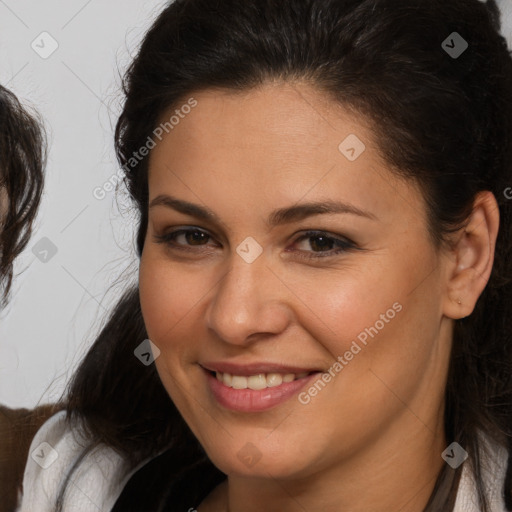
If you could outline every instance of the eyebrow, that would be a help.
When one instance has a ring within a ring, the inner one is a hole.
[[[321,214],[350,214],[374,220],[378,220],[374,214],[350,204],[328,200],[321,201],[302,203],[287,207],[276,209],[270,214],[267,220],[267,227],[274,227],[280,225],[299,221],[311,216]],[[167,195],[159,195],[148,204],[150,209],[157,206],[164,206],[175,210],[186,215],[192,216],[205,221],[222,223],[219,217],[209,208],[192,203]]]

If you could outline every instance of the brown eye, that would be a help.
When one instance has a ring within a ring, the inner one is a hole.
[[[161,235],[156,235],[155,238],[158,243],[166,244],[173,248],[182,249],[186,249],[191,246],[205,246],[211,237],[209,234],[196,228],[191,228],[189,229],[180,229]],[[185,243],[178,243],[177,241],[181,236]]]
[[[187,242],[188,243],[192,245],[202,245],[201,241],[202,242],[209,241],[207,240],[211,237],[205,233],[201,231],[197,230],[190,231],[190,230],[183,233]]]
[[[299,256],[305,258],[317,258],[335,256],[341,253],[356,249],[358,248],[355,243],[345,238],[334,237],[324,232],[318,231],[309,231],[297,239],[295,243],[307,241],[305,250],[299,250]],[[313,250],[308,251],[308,247]],[[303,254],[308,252],[311,254]]]

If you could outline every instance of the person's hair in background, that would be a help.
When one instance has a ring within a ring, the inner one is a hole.
[[[46,137],[43,121],[37,113],[23,106],[13,92],[0,85],[0,309],[8,304],[13,278],[13,265],[15,260],[27,245],[31,235],[35,218],[40,204],[44,182],[44,170],[46,159]],[[51,406],[42,406],[31,410],[25,409],[12,409],[0,404],[0,510],[14,510],[25,460],[32,437],[46,419],[57,410]]]
[[[46,142],[42,122],[37,114],[28,111],[11,91],[0,85],[0,283],[0,306],[6,306],[12,285],[14,261],[28,243],[41,198],[44,180],[43,173],[46,157]]]
[[[148,223],[147,157],[132,169],[127,163],[152,133],[163,113],[198,91],[216,87],[231,90],[248,90],[271,79],[305,79],[343,105],[370,118],[386,161],[397,173],[419,183],[427,200],[430,232],[437,247],[445,243],[446,236],[464,225],[477,192],[490,190],[499,202],[501,220],[492,275],[471,316],[455,321],[453,349],[446,392],[445,431],[448,442],[456,441],[466,449],[475,473],[482,510],[488,512],[481,475],[478,431],[483,431],[498,442],[506,444],[511,458],[503,487],[507,510],[512,510],[512,294],[512,209],[503,192],[512,182],[512,61],[505,39],[499,35],[499,20],[495,4],[468,0],[248,0],[240,1],[176,0],[163,11],[145,37],[138,54],[127,73],[124,89],[127,98],[116,129],[117,156],[126,170],[127,186],[141,214],[136,245],[141,255]],[[186,510],[193,500],[200,501],[224,476],[208,459],[163,388],[154,365],[145,368],[132,354],[146,335],[136,288],[127,291],[73,379],[67,403],[68,419],[83,419],[94,444],[103,442],[120,452],[135,465],[149,456],[156,457],[133,476],[119,500],[115,510]],[[442,50],[441,42],[455,30],[465,36],[470,48],[455,60]],[[62,485],[60,504],[73,474]]]

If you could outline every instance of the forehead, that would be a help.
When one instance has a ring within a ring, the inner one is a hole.
[[[304,170],[325,172],[334,165],[345,165],[356,170],[358,165],[351,163],[340,152],[340,144],[347,139],[359,141],[356,149],[360,152],[364,148],[363,160],[377,162],[379,158],[372,132],[363,118],[359,118],[309,85],[300,83],[269,83],[248,91],[214,90],[199,91],[191,96],[197,105],[192,109],[186,107],[190,98],[183,100],[161,116],[159,129],[163,134],[163,138],[150,153],[150,172],[159,166],[166,165],[178,169],[212,171],[235,167],[245,175],[249,174],[270,180],[278,178],[285,173],[292,173],[297,177]]]
[[[362,117],[358,117],[349,110],[310,85],[302,82],[271,82],[249,90],[239,91],[220,89],[208,89],[192,95],[198,104],[171,128],[175,142],[192,139],[198,143],[203,140],[214,139],[222,147],[226,146],[247,148],[264,145],[269,146],[295,145],[306,147],[331,144],[342,136],[348,130],[357,131],[360,136],[368,141],[372,137],[372,133]],[[163,125],[188,102],[186,98],[171,109],[161,116],[160,121]]]
[[[350,201],[357,197],[360,207],[367,210],[369,204],[382,214],[398,206],[397,201],[411,203],[416,210],[421,210],[420,203],[411,197],[419,192],[413,184],[397,177],[382,159],[368,121],[307,84],[272,83],[247,91],[205,90],[190,95],[197,103],[193,109],[180,109],[179,103],[161,117],[161,124],[174,117],[173,125],[151,151],[149,170],[150,197],[165,193],[179,195],[184,199],[233,209],[234,214],[242,203],[253,211],[286,205],[302,200],[315,200],[328,197]],[[184,98],[182,105],[186,105],[189,98]]]

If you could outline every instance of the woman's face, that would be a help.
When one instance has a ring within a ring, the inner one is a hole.
[[[379,157],[371,132],[360,117],[351,114],[308,85],[279,83],[242,93],[209,90],[192,95],[194,100],[162,117],[163,122],[177,116],[151,152],[149,170],[149,224],[140,266],[140,297],[148,335],[161,352],[154,363],[166,389],[213,462],[225,473],[278,478],[304,477],[349,461],[392,457],[395,450],[420,444],[442,430],[444,388],[450,349],[451,323],[443,314],[447,257],[435,250],[428,235],[425,205],[420,192],[412,183],[399,180]],[[216,369],[222,382],[212,375]]]

